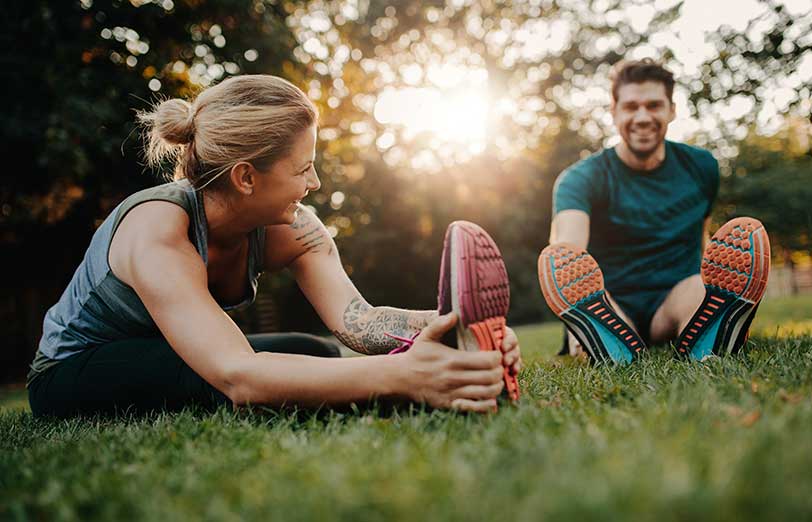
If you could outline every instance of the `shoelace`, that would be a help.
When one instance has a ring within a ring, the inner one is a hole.
[[[411,338],[406,338],[402,337],[392,334],[384,332],[384,335],[393,339],[400,341],[401,345],[395,348],[388,352],[388,354],[395,354],[402,353],[408,350],[413,345],[416,338],[419,335],[420,331],[418,331],[413,334]]]

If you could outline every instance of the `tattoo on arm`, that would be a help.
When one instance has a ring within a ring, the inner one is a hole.
[[[345,310],[343,318],[344,328],[340,330],[334,330],[333,333],[343,344],[357,352],[369,355],[386,353],[399,346],[401,342],[385,334],[408,338],[426,326],[430,320],[436,316],[436,312],[430,311],[412,311],[386,307],[372,307],[361,298],[355,297],[349,304]]]
[[[313,252],[318,252],[324,250],[325,246],[330,242],[328,256],[333,250],[331,242],[327,240],[320,222],[316,219],[312,219],[311,216],[303,211],[300,211],[295,221],[290,225],[292,229],[297,231],[296,241],[304,250],[302,255]]]

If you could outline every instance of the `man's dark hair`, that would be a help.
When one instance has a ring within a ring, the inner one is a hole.
[[[650,58],[646,58],[636,61],[620,61],[614,65],[610,74],[610,78],[612,82],[612,96],[614,101],[617,101],[619,88],[623,85],[631,83],[658,82],[663,84],[669,101],[673,102],[672,98],[675,81],[672,73]]]

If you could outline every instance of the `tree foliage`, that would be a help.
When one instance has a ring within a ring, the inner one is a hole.
[[[758,217],[770,235],[772,246],[793,251],[812,251],[812,184],[809,177],[812,172],[812,155],[809,148],[810,124],[797,121],[776,135],[767,137],[751,134],[739,147],[740,151],[733,164],[730,175],[722,183],[715,219],[721,223],[734,216],[746,215]]]
[[[269,73],[284,76],[303,88],[321,109],[318,165],[324,186],[309,201],[336,237],[346,269],[367,298],[375,304],[432,308],[444,227],[456,218],[475,221],[491,232],[504,253],[512,283],[511,321],[538,320],[548,314],[536,285],[535,262],[549,232],[551,190],[555,177],[568,165],[607,144],[612,135],[607,76],[611,65],[626,56],[651,55],[682,71],[669,40],[658,36],[668,32],[684,6],[680,1],[659,1],[660,10],[617,0],[403,0],[395,3],[369,0],[88,0],[74,1],[16,0],[4,8],[2,81],[8,101],[0,125],[0,138],[22,168],[5,168],[0,176],[0,241],[4,254],[4,288],[14,289],[2,304],[4,318],[20,309],[25,321],[7,321],[10,337],[30,346],[43,313],[65,285],[100,220],[127,194],[157,182],[158,173],[147,173],[141,159],[133,114],[161,97],[192,96],[200,88],[236,73]],[[696,118],[717,122],[700,128],[695,139],[716,151],[725,170],[717,219],[747,212],[763,220],[779,243],[790,248],[810,247],[805,172],[809,172],[809,153],[788,154],[780,138],[757,138],[769,112],[807,120],[811,91],[797,69],[812,61],[810,13],[798,15],[772,0],[744,32],[725,27],[706,37],[718,52],[691,74],[678,75],[678,84]],[[428,126],[415,129],[381,115],[381,98],[402,91],[434,90],[442,108],[473,87],[488,94],[487,129],[476,135],[463,125],[439,126],[445,115],[427,115]],[[288,276],[264,278],[263,289],[280,301],[281,328],[315,328],[319,322]],[[744,96],[753,108],[732,121],[723,121],[721,107]],[[627,14],[631,8],[650,9],[644,31]],[[776,89],[789,90],[782,105],[776,105]]]

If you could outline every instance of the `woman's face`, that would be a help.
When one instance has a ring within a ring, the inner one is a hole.
[[[289,154],[285,157],[275,162],[268,171],[257,177],[255,195],[265,217],[263,221],[269,224],[291,224],[295,221],[301,200],[305,198],[309,192],[320,188],[320,182],[314,167],[316,134],[316,126],[313,125],[303,131],[295,138]]]

